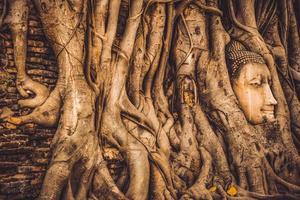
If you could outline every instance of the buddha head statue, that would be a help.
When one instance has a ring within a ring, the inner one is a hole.
[[[228,69],[232,87],[235,94],[242,110],[244,113],[247,120],[254,125],[263,123],[267,122],[271,122],[275,121],[275,115],[274,113],[277,102],[273,95],[270,85],[272,84],[271,74],[262,56],[256,53],[249,51],[240,43],[236,41],[231,41],[226,47],[226,57]]]

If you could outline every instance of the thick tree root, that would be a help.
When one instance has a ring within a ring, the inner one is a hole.
[[[59,89],[55,88],[53,92],[49,95],[48,99],[40,106],[34,109],[33,112],[28,115],[17,117],[11,117],[4,119],[8,122],[17,125],[19,125],[27,123],[34,123],[42,125],[47,127],[51,127],[57,124],[59,117],[59,113],[62,101],[60,96]]]
[[[275,199],[273,200],[289,199],[293,200],[295,199],[299,199],[300,197],[295,196],[290,194],[279,194],[269,195],[256,193],[247,191],[239,187],[237,187],[237,188],[239,192],[239,196],[244,197],[251,197],[257,199],[265,200],[270,199],[270,200]]]
[[[50,94],[46,87],[28,77],[25,70],[27,21],[28,17],[28,7],[24,0],[13,0],[8,2],[11,17],[20,13],[19,20],[10,22],[14,43],[14,57],[17,70],[17,89],[22,96],[28,98],[32,92],[36,97],[19,101],[20,106],[35,108],[31,114],[17,117],[8,109],[1,110],[0,116],[8,123],[16,125],[27,123],[35,123],[49,127],[59,125],[51,145],[53,156],[43,184],[40,199],[54,200],[58,199],[121,200],[147,200],[228,199],[236,200],[243,199],[300,199],[300,187],[291,183],[277,175],[278,167],[271,166],[265,157],[266,152],[273,153],[271,147],[264,152],[263,143],[256,138],[264,137],[264,130],[259,130],[249,124],[241,110],[232,88],[225,62],[225,47],[229,40],[229,36],[223,29],[223,12],[218,9],[219,0],[187,0],[178,2],[171,0],[130,0],[126,8],[121,7],[128,1],[114,0],[81,0],[55,1],[51,0],[35,1],[45,32],[52,43],[57,56],[60,73],[56,88]],[[229,0],[229,13],[234,25],[233,37],[246,45],[250,50],[262,54],[271,70],[276,95],[279,105],[276,109],[276,116],[279,121],[282,143],[280,147],[286,147],[288,156],[300,167],[300,158],[293,145],[290,132],[290,113],[292,117],[292,124],[299,128],[297,111],[289,112],[279,81],[274,60],[255,24],[254,0],[235,0],[236,6]],[[127,165],[122,171],[118,181],[114,182],[103,156],[102,137],[120,151]],[[167,71],[172,77],[173,93],[169,91],[168,100],[164,86]],[[273,51],[283,63],[282,68],[288,68],[283,46]],[[124,21],[118,16],[124,12],[128,15],[125,27],[120,27]],[[170,57],[171,46],[175,52]],[[297,138],[300,132],[294,128]],[[294,106],[298,105],[299,101],[293,101]]]
[[[80,178],[77,188],[76,193],[73,192],[74,188],[67,188],[66,195],[69,189],[74,198],[81,199],[86,197],[91,180],[90,178],[93,174],[97,159],[99,146],[98,143],[94,128],[94,121],[93,108],[94,102],[93,93],[87,89],[88,87],[84,80],[79,78],[72,83],[78,86],[76,90],[74,90],[70,87],[66,89],[63,104],[64,113],[60,117],[60,122],[57,130],[52,142],[53,153],[51,163],[46,175],[40,197],[40,199],[57,199],[60,195],[67,181],[72,181]],[[83,168],[72,168],[76,163],[80,163]],[[74,101],[74,99],[80,99],[80,101]]]
[[[299,198],[299,197],[288,194],[269,195],[261,194],[247,191],[242,188],[238,187],[237,186],[238,194],[237,196],[233,196],[229,195],[220,185],[217,188],[217,190],[223,199],[232,200],[270,200],[286,200],[298,200]]]
[[[194,199],[198,200],[202,199],[213,200],[213,198],[210,192],[206,187],[206,185],[209,174],[210,169],[212,165],[212,159],[209,153],[205,148],[201,147],[200,146],[199,152],[200,150],[203,166],[202,164],[201,171],[201,172],[196,181],[191,187],[186,190],[184,194],[180,199],[181,200],[185,200]]]
[[[21,100],[18,103],[23,107],[27,107],[34,108],[40,105],[45,101],[49,94],[48,88],[38,82],[32,80],[26,73],[25,69],[27,50],[27,40],[28,20],[29,6],[26,1],[18,0],[13,0],[9,2],[9,14],[6,21],[8,23],[12,33],[12,37],[14,46],[14,59],[17,70],[17,75],[16,86],[18,90],[22,97],[28,98],[31,91],[35,94],[35,97],[31,99]]]
[[[119,189],[114,182],[114,180],[112,179],[102,155],[100,153],[99,155],[99,161],[100,161],[94,175],[92,186],[92,191],[89,195],[89,200],[128,200],[128,199]]]
[[[150,120],[141,112],[130,102],[126,93],[125,89],[123,90],[122,91],[122,96],[121,96],[119,101],[120,103],[120,107],[122,116],[130,120],[138,125],[142,127],[154,135],[156,135],[157,130],[155,128],[151,120]]]
[[[266,171],[267,175],[268,173],[268,178],[272,180],[272,179],[279,184],[285,187],[290,192],[296,194],[300,194],[300,186],[299,186],[289,183],[281,178],[277,175],[275,173],[267,160],[264,157],[263,161]]]
[[[43,104],[46,100],[49,95],[49,90],[43,85],[27,77],[24,82],[23,80],[21,83],[21,87],[26,91],[30,91],[34,93],[35,95],[36,96],[31,99],[19,100],[18,103],[21,107],[25,107],[34,108]]]

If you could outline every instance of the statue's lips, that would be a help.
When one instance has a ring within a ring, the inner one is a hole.
[[[269,108],[267,109],[262,109],[261,112],[265,114],[265,115],[274,116],[274,108]]]
[[[270,113],[274,113],[274,106],[267,106],[269,107],[265,107],[261,109],[261,112]]]
[[[261,110],[262,114],[267,120],[269,122],[274,122],[275,120],[275,118],[274,109],[267,109],[269,110],[263,109],[265,110]]]
[[[274,111],[265,111],[261,114],[264,116],[269,120],[267,121],[272,121],[276,118],[275,117]]]
[[[274,112],[274,109],[270,110],[260,110],[263,112]]]

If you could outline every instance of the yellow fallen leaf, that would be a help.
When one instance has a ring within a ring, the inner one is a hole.
[[[217,188],[216,186],[211,186],[213,187],[209,188],[210,193],[211,192],[215,192]]]
[[[238,191],[237,190],[234,186],[230,186],[227,191],[226,191],[228,195],[232,196],[236,196]]]
[[[13,124],[16,124],[17,125],[21,123],[21,119],[14,117],[10,117],[10,119],[9,117],[7,121]]]

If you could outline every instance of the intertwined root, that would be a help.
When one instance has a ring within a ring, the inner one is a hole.
[[[15,65],[17,69],[16,87],[21,96],[25,98],[29,98],[32,93],[35,95],[33,98],[22,100],[18,102],[21,107],[27,107],[34,108],[40,105],[45,101],[49,94],[47,87],[36,81],[33,81],[26,73],[25,64],[26,66],[27,46],[27,38],[28,24],[29,6],[27,1],[17,0],[13,0],[11,1],[5,1],[5,7],[8,6],[8,14],[6,17],[5,21],[8,25],[11,31],[12,35],[14,51],[14,59]]]
[[[34,93],[36,97],[19,101],[20,106],[34,108],[32,114],[13,118],[11,110],[3,109],[1,115],[9,124],[20,125],[26,123],[35,123],[50,127],[59,123],[52,145],[54,154],[43,185],[41,199],[59,199],[62,192],[68,200],[73,198],[84,199],[89,195],[89,199],[146,200],[151,194],[154,199],[180,200],[195,199],[297,199],[300,187],[289,183],[276,175],[267,161],[263,160],[265,155],[252,146],[257,143],[251,139],[254,133],[240,109],[231,88],[225,62],[224,48],[229,39],[222,26],[221,19],[222,12],[216,8],[216,1],[193,1],[150,1],[146,3],[142,0],[130,1],[126,26],[122,37],[116,39],[121,4],[120,0],[89,1],[86,9],[86,1],[44,1],[40,8],[45,30],[52,41],[61,40],[55,47],[59,59],[60,77],[64,77],[50,95],[46,87],[28,77],[25,72],[24,63],[18,62],[17,88],[21,96],[28,98],[30,93]],[[129,172],[128,191],[122,191],[126,177],[117,183],[112,179],[102,155],[102,136],[115,146],[125,158]],[[269,65],[273,67],[274,61],[257,30],[250,34],[238,35],[237,38],[248,44],[249,49],[262,54]],[[174,72],[173,99],[168,102],[163,86],[168,64],[168,59],[175,62]],[[186,183],[174,175],[170,158],[171,144],[178,157],[189,157],[180,163],[186,170]],[[264,185],[265,173],[268,180],[285,187],[287,191],[296,195],[281,194],[268,195],[268,186]],[[88,48],[84,49],[84,22],[82,14],[88,12]],[[76,170],[81,170],[78,191],[72,191],[71,177],[78,174]],[[23,52],[19,58],[25,59],[24,32],[15,32],[23,35],[22,48],[16,48],[15,52]],[[175,28],[177,32],[174,42],[174,55],[169,55],[173,34]],[[289,124],[286,114],[280,106],[281,123]],[[86,49],[91,60],[85,63],[82,58]],[[95,105],[94,93],[102,105]],[[209,118],[212,114],[218,121],[214,123]],[[282,92],[277,89],[277,96],[284,98]],[[57,24],[53,25],[52,17],[56,17]],[[239,180],[239,187],[235,181],[233,175]],[[287,137],[288,128],[287,124],[284,128]],[[273,77],[278,77],[272,69]],[[170,103],[178,103],[176,108]],[[62,7],[67,13],[61,13]],[[206,113],[210,108],[214,112]],[[233,167],[229,168],[229,160]],[[220,123],[222,130],[217,128]],[[237,24],[242,29],[246,27]],[[201,105],[207,103],[207,108]],[[208,184],[213,186],[208,190]],[[236,173],[231,173],[234,168]],[[286,141],[287,147],[290,141]]]
[[[205,148],[201,147],[200,146],[199,152],[200,150],[203,166],[202,164],[201,171],[201,172],[195,183],[189,188],[188,188],[180,199],[182,200],[195,199],[206,199],[211,200],[213,199],[212,194],[206,187],[207,181],[209,177],[209,172],[212,166],[212,159],[210,154]]]
[[[62,101],[59,92],[59,88],[57,87],[51,93],[45,101],[44,103],[34,109],[32,113],[23,116],[15,117],[11,115],[4,118],[5,121],[12,124],[16,125],[20,125],[28,123],[34,123],[42,125],[48,127],[52,127],[57,124],[58,121],[60,116],[59,110],[60,110],[62,103]]]
[[[34,97],[29,99],[19,100],[18,103],[21,107],[25,107],[34,108],[43,104],[49,95],[49,91],[47,87],[36,81],[34,81],[30,78],[28,77],[23,80],[24,81],[17,80],[17,87],[19,91],[23,90],[27,92],[26,93],[27,95],[29,91],[30,92],[34,93],[35,96]],[[28,96],[24,96],[22,97],[27,97],[28,99]]]

